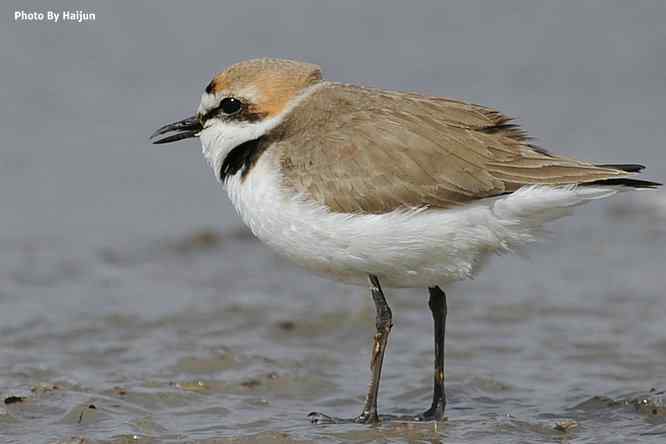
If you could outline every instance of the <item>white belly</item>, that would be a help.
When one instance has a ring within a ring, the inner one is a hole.
[[[490,254],[513,251],[536,239],[544,222],[558,218],[568,213],[569,208],[589,200],[613,195],[617,190],[600,187],[527,187],[507,196],[481,201],[476,204],[448,210],[426,209],[397,211],[379,215],[360,215],[333,213],[323,207],[307,201],[304,196],[286,192],[282,187],[277,163],[268,149],[242,182],[239,173],[227,180],[226,189],[235,207],[245,222],[257,237],[280,253],[309,270],[334,279],[350,283],[367,285],[367,274],[376,274],[385,287],[424,287],[438,285],[472,277]]]

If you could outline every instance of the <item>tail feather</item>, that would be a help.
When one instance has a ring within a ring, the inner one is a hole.
[[[643,180],[627,178],[610,178],[612,179],[607,179],[581,184],[581,186],[621,186],[638,189],[654,189],[662,185],[661,183]]]
[[[598,164],[597,167],[603,168],[614,169],[632,173],[639,173],[643,171],[646,167],[644,165],[636,164]]]
[[[661,183],[625,177],[619,178],[612,178],[596,180],[589,182],[581,183],[580,186],[619,186],[640,189],[653,189],[662,185]],[[620,171],[632,174],[640,173],[645,169],[645,165],[635,164],[597,164],[596,167]]]

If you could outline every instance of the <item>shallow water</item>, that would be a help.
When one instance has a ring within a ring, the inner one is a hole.
[[[449,310],[447,340],[447,419],[439,424],[388,423],[378,426],[308,424],[306,414],[315,410],[339,416],[357,415],[366,389],[374,315],[367,289],[336,284],[306,274],[274,254],[247,234],[203,162],[195,142],[156,148],[145,140],[155,127],[190,114],[211,73],[232,61],[258,55],[288,56],[322,63],[328,76],[337,80],[460,97],[497,106],[520,119],[543,146],[554,151],[607,162],[641,162],[649,165],[649,178],[666,181],[663,120],[666,6],[659,3],[629,9],[609,2],[539,6],[532,2],[462,3],[454,7],[435,1],[416,7],[403,2],[382,2],[381,12],[370,2],[333,2],[327,7],[294,1],[277,6],[247,1],[239,3],[180,4],[94,5],[98,22],[79,25],[9,24],[0,28],[0,51],[12,63],[3,68],[0,155],[0,391],[0,442],[475,442],[664,442],[666,438],[666,212],[666,193],[624,195],[578,209],[574,217],[553,225],[551,238],[529,250],[529,257],[497,257],[477,279],[447,288]],[[395,318],[380,390],[380,410],[385,413],[416,413],[429,406],[432,377],[432,329],[426,290],[387,291]]]
[[[344,425],[312,426],[305,418],[311,409],[349,417],[360,408],[369,373],[367,368],[374,316],[365,289],[338,285],[310,277],[272,254],[243,231],[214,232],[204,231],[180,239],[155,239],[103,247],[82,256],[51,254],[59,246],[47,243],[15,244],[11,253],[17,262],[2,278],[11,288],[3,295],[1,377],[4,397],[25,397],[3,406],[0,422],[5,437],[20,442],[27,436],[32,443],[57,437],[81,436],[92,442],[163,442],[202,441],[243,436],[243,442],[317,442],[389,440],[423,442],[557,441],[571,439],[611,442],[625,439],[666,437],[666,409],[664,405],[666,338],[662,268],[666,235],[648,222],[628,224],[622,217],[610,217],[606,230],[594,224],[571,226],[530,261],[506,258],[501,269],[491,265],[486,277],[450,288],[447,345],[448,420],[438,425],[390,423],[377,427]],[[386,413],[416,413],[429,405],[433,338],[425,291],[386,291],[396,316],[380,392],[380,408]],[[554,429],[560,422],[573,420],[578,426],[565,432]],[[57,296],[57,301],[44,300],[44,291]],[[604,208],[590,209],[600,219]]]

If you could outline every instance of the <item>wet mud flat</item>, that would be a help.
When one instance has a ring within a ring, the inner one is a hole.
[[[657,214],[631,220],[619,205],[596,210],[609,217],[609,227],[601,230],[592,220],[568,225],[543,249],[530,253],[531,259],[509,258],[497,261],[478,279],[448,288],[449,308],[446,373],[448,396],[447,419],[437,424],[390,422],[378,425],[311,425],[305,415],[314,410],[340,416],[357,415],[366,389],[374,313],[367,289],[336,284],[305,274],[265,248],[244,231],[204,229],[180,236],[130,240],[123,244],[72,247],[51,239],[5,242],[2,277],[0,340],[0,441],[64,443],[223,442],[664,442],[666,438],[666,340],[663,263],[666,233]],[[386,289],[395,323],[385,361],[379,404],[382,413],[404,414],[420,412],[430,404],[432,376],[432,328],[425,290],[398,291]]]
[[[30,422],[42,422],[45,415],[51,415],[63,434],[72,434],[63,438],[47,437],[54,432],[27,431],[25,436],[7,437],[8,442],[21,442],[26,435],[39,440],[29,442],[78,443],[229,442],[253,443],[268,442],[448,442],[472,442],[497,440],[501,442],[574,442],[592,435],[601,442],[618,442],[622,439],[644,442],[662,442],[666,433],[666,409],[663,392],[654,390],[617,399],[595,396],[557,414],[542,413],[535,418],[466,412],[455,406],[446,420],[436,424],[389,422],[375,426],[353,425],[307,425],[295,418],[283,417],[281,425],[268,426],[269,419],[248,421],[237,429],[223,425],[229,416],[228,409],[205,398],[256,398],[254,402],[244,402],[245,408],[266,406],[285,397],[283,384],[294,384],[275,374],[269,374],[234,384],[199,380],[188,382],[138,387],[130,391],[119,386],[106,390],[64,385],[39,384],[24,395],[12,395],[4,399],[4,406],[0,411],[3,427],[22,424],[27,428]],[[173,431],[175,422],[201,424],[185,433]],[[621,438],[613,430],[619,423],[625,431]],[[479,391],[488,380],[465,389]],[[215,438],[194,438],[198,435],[216,435]],[[115,433],[110,433],[109,426],[114,423]],[[160,418],[164,418],[166,424],[160,424]],[[92,438],[106,434],[111,436]]]

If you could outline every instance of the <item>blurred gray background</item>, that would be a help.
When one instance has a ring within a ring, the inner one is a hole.
[[[0,106],[0,388],[9,394],[46,381],[65,387],[50,409],[35,415],[9,410],[13,422],[0,425],[17,436],[61,437],[73,434],[102,439],[130,434],[166,439],[219,437],[239,430],[251,437],[281,429],[301,439],[324,439],[301,419],[311,406],[351,415],[364,391],[371,317],[364,289],[338,285],[307,275],[248,238],[221,188],[205,164],[196,141],[163,146],[149,145],[148,136],[158,126],[191,115],[209,78],[232,62],[263,56],[293,58],[321,64],[326,79],[458,98],[497,108],[518,119],[541,146],[555,152],[605,163],[648,164],[647,179],[666,181],[664,106],[666,98],[666,6],[665,2],[405,1],[247,1],[181,2],[6,2],[2,5]],[[577,216],[557,225],[553,239],[525,259],[504,257],[473,282],[458,285],[449,293],[451,402],[449,432],[460,439],[490,440],[497,433],[543,438],[533,424],[570,413],[576,404],[597,395],[623,399],[665,381],[664,220],[640,213],[629,195],[578,210]],[[142,413],[116,408],[84,429],[66,422],[78,404],[119,384],[140,391],[184,380],[242,384],[247,375],[266,376],[266,364],[254,359],[272,355],[280,378],[309,376],[285,389],[272,386],[262,394],[240,390],[230,402],[226,387],[201,396],[220,409],[209,418],[184,401],[175,410],[156,401]],[[425,407],[429,396],[431,333],[424,292],[400,292],[395,299],[398,320],[386,365],[385,409]],[[97,14],[90,23],[14,23],[16,10],[83,10]],[[524,415],[523,425],[456,423],[455,418],[493,418],[507,414]],[[275,335],[286,323],[315,318],[298,340]],[[234,354],[236,366],[190,367],[188,363]],[[320,347],[340,350],[327,364],[316,364]],[[641,432],[661,432],[664,423],[641,421]],[[588,430],[608,430],[609,440],[620,432],[590,421]],[[159,425],[147,427],[127,419],[146,416]],[[253,404],[255,398],[267,400],[269,408]],[[226,336],[215,329],[235,326]],[[637,415],[622,411],[634,425]]]

